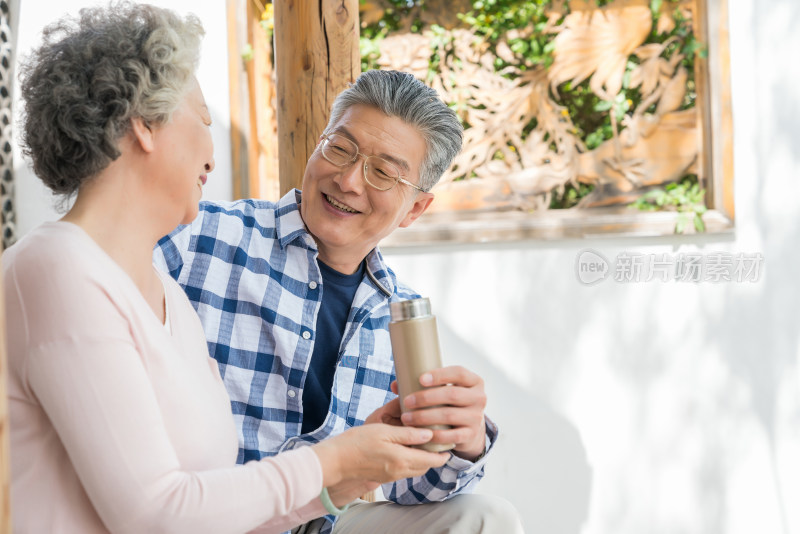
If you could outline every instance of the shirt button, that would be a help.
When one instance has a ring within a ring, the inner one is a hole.
[[[312,290],[316,289],[317,288],[317,284],[315,281],[311,281],[310,283],[309,281],[308,287]]]
[[[311,335],[312,334],[308,331],[304,331],[302,334],[302,337],[307,340],[310,339]]]
[[[287,394],[290,398],[294,398],[296,396],[296,392],[293,390],[289,390],[287,393]]]

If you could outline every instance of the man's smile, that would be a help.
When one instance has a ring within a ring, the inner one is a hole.
[[[325,198],[329,204],[338,210],[347,213],[360,213],[359,211],[338,201],[331,196],[324,193]]]

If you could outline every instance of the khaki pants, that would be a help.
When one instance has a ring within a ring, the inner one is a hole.
[[[334,534],[442,534],[446,533],[461,534],[524,534],[517,512],[512,505],[503,499],[488,495],[464,494],[442,502],[403,506],[385,501],[370,503],[363,501],[355,502],[335,523]],[[293,530],[294,534],[317,534],[322,523],[321,518]]]

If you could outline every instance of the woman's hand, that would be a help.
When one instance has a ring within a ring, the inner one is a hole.
[[[422,444],[431,440],[433,433],[428,429],[394,426],[382,423],[376,423],[352,428],[339,435],[333,437],[312,446],[320,461],[323,472],[323,486],[330,488],[342,488],[342,495],[354,492],[361,495],[355,490],[363,488],[338,485],[343,482],[360,480],[363,485],[368,482],[381,483],[422,475],[430,469],[444,465],[449,457],[449,453],[434,453],[409,447],[411,445]]]

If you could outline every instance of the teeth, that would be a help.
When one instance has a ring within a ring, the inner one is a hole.
[[[351,208],[341,203],[340,203],[330,196],[326,195],[326,198],[329,203],[338,209],[350,213],[358,213],[358,211]]]

